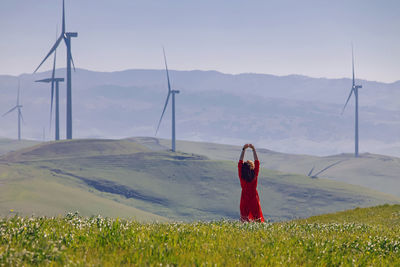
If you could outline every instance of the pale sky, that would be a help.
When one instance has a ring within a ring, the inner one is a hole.
[[[215,70],[227,73],[263,73],[279,75],[298,74],[314,77],[343,78],[351,76],[351,43],[354,42],[356,61],[356,74],[358,78],[387,82],[400,81],[400,1],[395,0],[377,1],[367,0],[303,1],[207,0],[196,1],[160,0],[66,0],[67,31],[78,31],[79,37],[72,40],[72,49],[76,67],[99,71],[113,71],[129,69],[163,69],[162,44],[166,50],[170,68],[180,70]],[[47,53],[55,41],[57,25],[60,32],[62,0],[0,0],[0,74],[12,74],[31,73]],[[59,52],[58,67],[65,67],[65,47],[63,43]],[[47,70],[51,68],[51,59],[40,69]]]

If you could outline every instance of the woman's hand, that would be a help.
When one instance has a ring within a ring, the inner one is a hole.
[[[247,149],[249,146],[249,144],[245,144],[243,147],[243,150]]]
[[[248,146],[249,147],[253,150],[255,150],[255,148],[253,144],[247,144]]]

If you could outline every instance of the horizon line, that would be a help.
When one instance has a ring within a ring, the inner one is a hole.
[[[208,70],[196,69],[170,69],[170,71],[183,72],[191,72],[195,71],[206,72],[215,72],[226,75],[231,75],[233,76],[250,74],[253,75],[266,75],[278,77],[285,77],[296,76],[309,78],[316,79],[338,80],[345,79],[352,79],[352,77],[319,77],[311,76],[303,74],[298,74],[294,73],[281,75],[279,74],[264,73],[258,72],[250,72],[230,73],[212,69]],[[76,70],[82,70],[91,72],[106,73],[114,73],[130,71],[166,71],[160,67],[160,69],[154,68],[155,69],[145,68],[131,68],[120,70],[105,71],[101,70],[94,70],[83,68],[76,68]],[[13,74],[0,74],[0,76],[4,76],[19,77],[26,75],[36,75],[40,74],[53,71],[49,69],[50,70],[45,70],[41,72],[33,73],[21,73],[17,75]],[[371,80],[364,78],[358,78],[355,80],[361,80],[369,82],[374,82],[388,84],[394,84],[400,82],[400,79],[391,82],[375,80]],[[64,70],[67,68],[56,68],[56,70]]]

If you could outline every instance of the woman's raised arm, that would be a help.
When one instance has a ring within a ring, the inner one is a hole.
[[[255,161],[256,161],[260,160],[258,159],[258,155],[257,155],[255,147],[251,144],[247,145],[253,150],[253,156]]]
[[[240,154],[240,159],[238,160],[243,161],[244,159],[245,150],[249,147],[249,144],[245,144],[242,149],[241,156]]]

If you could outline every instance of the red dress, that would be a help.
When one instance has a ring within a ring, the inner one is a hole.
[[[249,221],[256,220],[264,223],[264,218],[262,212],[260,204],[259,196],[256,187],[257,189],[258,176],[259,172],[260,162],[257,160],[254,162],[255,164],[254,172],[255,176],[253,180],[250,182],[245,181],[242,177],[241,168],[242,170],[243,161],[239,159],[238,166],[238,172],[242,190],[240,204],[241,221]]]

